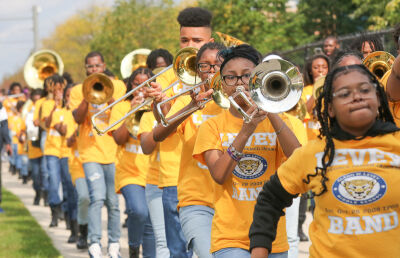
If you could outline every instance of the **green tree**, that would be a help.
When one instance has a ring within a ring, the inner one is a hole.
[[[399,17],[400,10],[400,0],[353,0],[351,1],[359,7],[354,11],[354,16],[365,20],[369,30],[376,30],[383,29],[388,27],[393,26],[400,22],[400,15]]]
[[[285,50],[304,43],[312,41],[314,35],[304,33],[301,27],[304,22],[304,16],[296,13],[288,9],[287,0],[231,0],[227,1],[219,0],[200,0],[199,5],[213,12],[213,27],[214,31],[220,31],[238,38],[250,44],[263,53],[276,50]]]
[[[179,45],[179,26],[176,20],[179,9],[175,6],[171,0],[154,1],[138,0],[134,0],[124,1],[122,0],[117,2],[112,11],[105,18],[102,28],[102,32],[95,37],[91,45],[92,49],[100,51],[104,55],[108,68],[116,74],[119,74],[121,61],[126,54],[138,48],[146,48],[151,49],[160,48],[164,48],[168,50],[174,55]]]

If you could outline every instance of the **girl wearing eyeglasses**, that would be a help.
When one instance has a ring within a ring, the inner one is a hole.
[[[292,125],[284,115],[282,120],[277,114],[268,113],[253,107],[248,108],[247,113],[254,113],[253,117],[249,123],[244,122],[239,112],[231,106],[230,110],[224,110],[218,115],[209,119],[200,126],[193,153],[194,158],[208,166],[212,179],[216,182],[214,190],[214,206],[215,212],[212,224],[211,237],[211,252],[214,257],[250,257],[249,249],[250,243],[248,235],[255,203],[263,184],[276,170],[284,160],[286,156],[290,156],[294,149],[300,146],[299,142],[291,130]],[[249,45],[241,45],[236,47],[221,51],[219,55],[223,60],[220,70],[223,81],[224,90],[231,97],[239,86],[248,94],[249,87],[248,85],[252,70],[260,63],[261,59],[259,52]],[[273,246],[273,257],[287,257],[288,246],[285,227],[285,220],[283,217],[278,224],[278,236]],[[244,101],[237,99],[238,104],[243,107]]]
[[[254,213],[254,219],[249,234],[251,242],[252,257],[266,257],[271,250],[271,244],[276,236],[275,228],[283,211],[298,194],[311,190],[315,199],[314,219],[309,230],[311,240],[310,257],[400,257],[400,249],[398,242],[400,231],[398,213],[399,213],[400,153],[399,130],[394,123],[384,91],[375,76],[362,65],[351,65],[337,68],[327,75],[323,90],[317,101],[316,107],[319,121],[321,125],[320,136],[295,152],[278,170],[264,186],[259,196]]]

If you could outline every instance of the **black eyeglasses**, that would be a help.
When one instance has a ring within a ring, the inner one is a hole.
[[[103,66],[105,64],[94,64],[92,65],[86,64],[85,67],[90,69],[95,68],[99,68]]]
[[[249,84],[250,76],[251,78],[251,73],[247,73],[240,76],[232,75],[226,75],[222,76],[223,80],[227,86],[232,86],[236,85],[239,79],[245,84],[247,85]]]
[[[198,66],[199,71],[202,72],[208,72],[212,69],[210,68],[214,68],[214,71],[219,71],[221,64],[215,64],[211,65],[213,64],[203,63],[199,63]]]

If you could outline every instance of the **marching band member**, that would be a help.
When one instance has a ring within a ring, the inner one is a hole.
[[[249,248],[249,240],[247,232],[250,227],[252,213],[257,196],[268,176],[273,174],[277,167],[300,145],[296,137],[286,123],[292,127],[286,116],[282,116],[283,120],[278,115],[259,110],[254,104],[246,113],[255,113],[250,123],[244,123],[242,117],[238,111],[232,107],[228,110],[224,110],[218,115],[209,119],[200,126],[192,156],[207,166],[212,178],[216,182],[214,192],[214,204],[215,214],[212,222],[211,239],[211,247],[210,251],[214,257],[250,257]],[[247,45],[240,45],[220,52],[223,59],[220,70],[226,92],[229,96],[235,93],[237,87],[243,87],[247,91],[251,73],[255,66],[261,62],[261,56],[257,50]],[[288,248],[285,226],[285,218],[280,221],[278,228],[278,236],[273,248],[274,257],[286,257]]]
[[[341,66],[346,66],[358,64],[362,64],[362,61],[363,57],[361,53],[357,51],[351,50],[342,50],[338,52],[334,60],[332,60],[332,69],[334,69]]]
[[[98,105],[92,104],[83,99],[82,84],[74,86],[71,92],[71,98],[70,103],[74,118],[79,125],[79,131],[77,140],[79,155],[82,160],[83,167],[88,186],[90,199],[88,227],[89,253],[90,257],[97,257],[101,256],[101,248],[100,244],[101,236],[101,210],[104,204],[108,207],[108,252],[111,257],[119,257],[120,219],[120,214],[117,194],[115,192],[115,186],[114,182],[115,172],[115,162],[117,146],[110,135],[99,135],[94,131],[90,121],[91,116],[104,108],[108,104]],[[90,52],[85,58],[86,75],[105,72],[106,65],[103,56],[98,52]],[[122,81],[116,80],[112,80],[114,88],[113,98],[110,102],[121,97],[125,93],[126,88]],[[99,118],[97,122],[107,125],[109,121],[109,111]]]
[[[117,193],[122,193],[125,200],[128,217],[127,223],[128,231],[129,254],[131,258],[139,257],[139,249],[142,244],[144,257],[156,257],[154,235],[149,215],[145,194],[146,178],[148,170],[149,156],[144,155],[141,149],[140,141],[136,136],[129,133],[127,126],[127,121],[116,126],[110,131],[116,143],[119,147],[117,152],[118,162],[116,166],[115,179],[115,188]],[[124,101],[117,104],[112,108],[110,119],[110,124],[116,121],[144,100],[144,88],[141,88]],[[143,83],[153,75],[148,68],[139,68],[130,75],[127,85],[127,92]]]
[[[166,127],[159,124],[154,130],[154,139],[161,141],[167,138],[170,134],[177,133],[182,140],[183,144],[180,165],[177,189],[178,199],[179,217],[184,235],[187,241],[188,249],[193,249],[197,256],[202,257],[211,257],[209,252],[210,246],[211,224],[214,213],[213,204],[213,183],[210,175],[205,166],[193,159],[192,155],[197,133],[198,127],[209,118],[213,117],[221,112],[220,107],[212,101],[206,104],[204,108],[193,113],[189,114]],[[220,43],[209,42],[202,46],[199,51],[196,58],[196,63],[197,71],[203,82],[212,77],[219,69],[221,62],[217,57],[218,52],[226,47]],[[203,98],[209,98],[212,91],[208,89],[206,84],[203,90],[204,93],[200,94],[193,100],[187,95],[178,98],[171,108],[169,113],[173,117],[183,112],[178,111],[199,105]]]
[[[311,141],[305,146],[295,151],[289,159],[279,167],[277,171],[264,186],[258,198],[254,213],[254,219],[250,231],[252,257],[266,257],[271,250],[271,244],[275,236],[276,226],[285,206],[290,205],[292,198],[311,189],[316,203],[313,222],[310,227],[310,235],[312,243],[310,250],[310,257],[362,257],[371,256],[396,257],[400,255],[400,250],[397,243],[400,233],[398,222],[399,207],[398,203],[399,195],[396,186],[400,181],[398,158],[400,154],[399,129],[395,125],[383,89],[374,75],[363,65],[353,65],[338,68],[328,74],[316,107],[321,128],[321,137]]]
[[[377,51],[384,51],[384,48],[382,42],[378,36],[374,35],[361,34],[356,40],[352,43],[350,48],[358,51],[363,54],[363,59],[371,53]]]
[[[18,101],[16,107],[15,107],[19,115],[18,116],[19,121],[16,123],[20,124],[17,126],[19,131],[16,132],[16,136],[18,140],[17,147],[17,154],[19,157],[20,171],[20,176],[22,179],[22,183],[26,185],[28,178],[28,161],[26,143],[26,123],[22,117],[22,109],[25,103],[24,101]]]
[[[146,63],[147,67],[152,71],[157,68],[167,67],[172,64],[173,60],[173,56],[168,52],[168,50],[160,48],[161,49],[158,49],[152,50],[147,58]]]

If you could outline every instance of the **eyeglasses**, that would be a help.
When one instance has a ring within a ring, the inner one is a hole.
[[[203,63],[199,63],[198,66],[199,71],[202,72],[208,72],[212,69],[210,68],[214,68],[214,71],[219,71],[220,69],[221,64],[215,64],[211,65],[213,64]]]
[[[344,88],[333,93],[332,94],[333,97],[338,99],[343,102],[348,103],[352,101],[354,96],[353,94],[356,92],[362,96],[363,98],[367,98],[371,96],[374,92],[375,94],[376,84],[365,83],[357,87],[352,89],[346,88]]]
[[[87,69],[98,68],[103,67],[104,64],[96,64],[90,65],[86,64],[85,66]]]
[[[224,81],[226,85],[231,86],[235,86],[237,83],[239,79],[245,84],[247,85],[249,84],[250,76],[251,78],[251,73],[247,73],[240,76],[232,75],[226,75],[222,76],[223,80]]]

